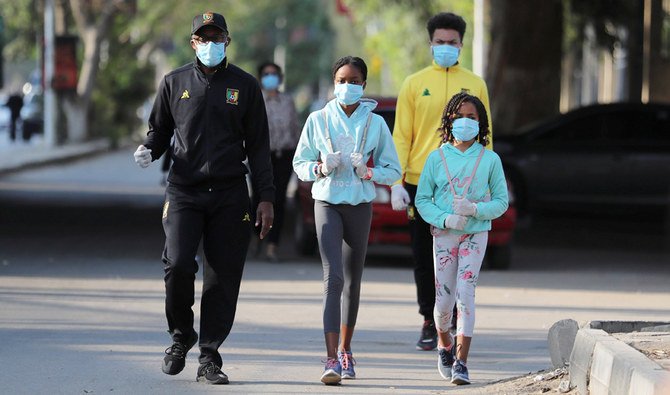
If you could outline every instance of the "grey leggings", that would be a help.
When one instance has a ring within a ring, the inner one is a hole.
[[[361,281],[366,253],[372,214],[372,208],[371,203],[362,203],[357,205],[339,204],[332,204],[317,200],[314,207],[317,236],[324,274],[324,292],[323,317],[324,333],[340,333],[340,323],[349,327],[355,326],[359,305]]]

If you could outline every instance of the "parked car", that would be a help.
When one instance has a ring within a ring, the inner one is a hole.
[[[36,94],[32,94],[24,96],[24,103],[20,113],[22,124],[22,135],[24,140],[28,141],[35,134],[43,134],[43,96],[40,92]]]
[[[670,105],[618,103],[583,107],[521,130],[519,135],[512,137],[495,137],[495,150],[500,154],[507,176],[513,184],[518,208],[526,213],[541,209],[599,210],[604,211],[621,207],[667,207],[670,200]]]
[[[391,206],[391,194],[390,187],[383,185],[376,185],[376,197],[372,205],[372,220],[368,244],[379,244],[410,245],[410,240],[407,215],[405,211],[394,211]],[[492,222],[492,229],[490,233],[486,255],[488,267],[498,269],[508,269],[511,263],[511,245],[516,222],[516,209],[514,205],[514,194],[508,181],[510,189],[510,206],[505,214]],[[314,216],[314,202],[311,195],[311,189],[312,183],[299,181],[296,195],[299,206],[298,215],[295,222],[295,238],[297,251],[304,255],[311,255],[316,251],[317,243]],[[378,105],[374,112],[382,116],[393,133],[395,118],[396,98],[376,98]]]

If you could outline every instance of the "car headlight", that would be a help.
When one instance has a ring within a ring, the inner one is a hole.
[[[386,204],[390,203],[391,199],[390,191],[389,191],[388,187],[382,186],[376,186],[376,196],[373,202],[375,203]]]

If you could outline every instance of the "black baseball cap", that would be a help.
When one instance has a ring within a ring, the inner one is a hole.
[[[193,18],[192,25],[192,29],[191,34],[196,33],[201,27],[209,25],[217,27],[226,33],[228,32],[227,28],[227,24],[222,14],[214,13],[209,11],[202,14],[197,15]]]

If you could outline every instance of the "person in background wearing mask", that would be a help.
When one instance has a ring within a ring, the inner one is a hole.
[[[432,237],[429,226],[415,209],[414,202],[418,181],[428,154],[440,146],[440,136],[436,131],[440,125],[441,114],[449,99],[457,93],[466,92],[481,99],[489,113],[488,94],[486,85],[483,79],[459,65],[458,60],[466,28],[466,24],[462,17],[451,13],[439,13],[429,19],[427,26],[430,48],[433,59],[433,64],[406,78],[399,92],[393,136],[402,170],[402,179],[392,187],[392,206],[394,210],[407,210],[415,268],[414,272],[419,310],[424,319],[421,334],[416,346],[418,350],[433,350],[437,345],[437,335],[433,318],[435,299],[432,247]],[[490,136],[486,147],[490,149],[492,140]]]
[[[327,358],[321,380],[325,385],[338,385],[342,378],[351,379],[356,378],[351,346],[359,305],[361,281],[366,253],[372,213],[371,203],[376,195],[374,183],[390,185],[400,178],[400,168],[390,132],[383,118],[371,112],[378,104],[373,100],[362,98],[367,76],[367,66],[360,57],[346,56],[335,62],[332,70],[335,98],[326,104],[324,108],[310,114],[302,131],[293,162],[294,169],[299,179],[305,181],[314,181],[312,188],[318,244],[323,267],[324,279],[323,321]],[[372,157],[373,168],[367,165]]]
[[[225,51],[230,42],[226,21],[221,14],[207,12],[193,17],[190,43],[197,56],[194,61],[167,74],[161,81],[149,120],[149,130],[144,143],[134,153],[135,160],[143,169],[166,152],[173,136],[172,165],[169,172],[162,218],[166,239],[162,260],[164,264],[168,331],[174,343],[166,350],[162,368],[165,374],[176,375],[184,369],[187,352],[199,341],[194,326],[194,281],[198,266],[195,257],[202,238],[206,262],[203,266],[203,284],[200,308],[199,366],[196,381],[214,384],[228,384],[228,376],[221,371],[222,361],[218,349],[227,337],[233,324],[241,279],[252,231],[249,194],[245,177],[247,170],[244,161],[248,158],[256,194],[260,197],[254,225],[261,226],[260,238],[265,237],[272,226],[274,193],[269,150],[268,124],[261,89],[254,77],[228,62]]]
[[[269,125],[271,159],[275,189],[275,215],[273,227],[267,237],[266,259],[272,262],[278,262],[277,250],[284,221],[287,186],[293,173],[292,162],[300,132],[295,105],[290,95],[279,91],[283,76],[280,66],[271,62],[265,62],[258,67],[258,77],[261,84]],[[257,199],[254,195],[254,207],[258,204]]]
[[[449,102],[444,110],[439,131],[443,145],[429,155],[421,174],[415,201],[420,215],[432,226],[435,282],[434,287],[436,295],[434,317],[439,337],[438,348],[438,372],[446,380],[458,385],[470,383],[467,361],[475,323],[475,289],[487,244],[491,221],[501,216],[508,209],[508,193],[501,161],[497,154],[484,148],[488,139],[488,117],[484,105],[477,97],[458,92]],[[454,306],[457,310],[456,347],[449,331],[451,325]]]

